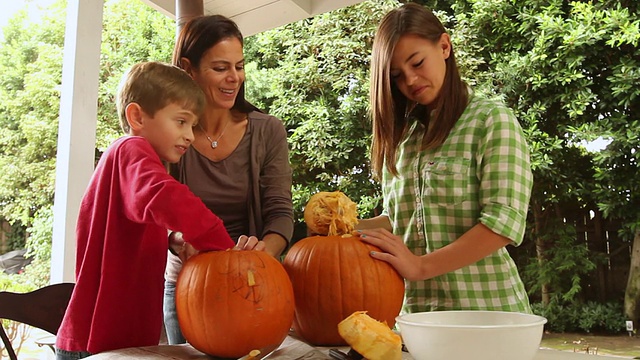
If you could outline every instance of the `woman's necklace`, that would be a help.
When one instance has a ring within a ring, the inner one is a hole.
[[[226,123],[219,136],[214,140],[210,137],[201,125],[201,123],[197,123],[205,135],[206,137],[210,142],[212,149],[216,149],[219,145],[219,141],[224,134],[225,131],[230,121],[228,120]]]

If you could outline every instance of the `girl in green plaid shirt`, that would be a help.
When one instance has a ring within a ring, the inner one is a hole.
[[[384,251],[371,253],[372,257],[390,263],[406,279],[405,312],[448,310],[493,310],[531,312],[527,295],[515,265],[506,249],[507,244],[518,246],[523,239],[532,181],[528,150],[522,130],[512,111],[500,102],[484,99],[474,94],[461,78],[458,71],[450,38],[441,22],[425,7],[411,2],[389,12],[379,24],[372,51],[370,96],[373,127],[372,164],[375,175],[381,180],[383,195],[383,214],[375,218],[362,220],[358,225],[362,240],[379,247]]]

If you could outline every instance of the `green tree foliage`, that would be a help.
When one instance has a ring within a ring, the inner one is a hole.
[[[638,3],[631,1],[570,2],[564,1],[478,1],[457,1],[456,15],[463,33],[474,32],[480,57],[486,61],[479,68],[492,75],[492,88],[504,95],[509,105],[516,110],[526,132],[532,151],[535,180],[532,202],[532,222],[528,229],[537,246],[538,264],[547,268],[550,275],[562,258],[562,264],[581,264],[574,274],[579,274],[592,265],[584,263],[584,253],[574,251],[575,247],[585,245],[562,241],[564,229],[552,225],[578,209],[603,210],[604,214],[626,219],[626,238],[630,241],[640,218],[637,175],[638,126],[639,60],[638,42],[640,38],[638,10]],[[535,284],[546,286],[542,293],[576,293],[580,288],[580,281],[572,281],[572,285],[561,285],[552,279],[538,276]],[[606,150],[598,154],[586,152],[579,144],[599,136],[610,137],[613,141]],[[595,262],[595,254],[587,254],[590,262]]]
[[[48,283],[51,242],[52,213],[51,209],[53,201],[63,49],[66,14],[65,9],[66,1],[59,0],[49,7],[37,27],[28,22],[24,10],[15,15],[3,30],[4,40],[0,47],[0,169],[0,216],[12,223],[13,228],[28,230],[30,235],[27,241],[28,255],[35,259],[26,269],[26,278],[40,286]],[[115,107],[115,90],[124,70],[134,63],[147,60],[169,61],[175,37],[175,26],[173,21],[139,1],[123,0],[106,0],[105,4],[102,39],[97,137],[97,154],[116,138],[122,135]]]
[[[246,42],[246,56],[252,63],[247,72],[248,98],[259,107],[283,120],[289,132],[290,157],[294,175],[294,203],[298,221],[302,220],[302,210],[310,195],[319,191],[342,191],[359,204],[360,215],[371,216],[378,204],[379,194],[378,185],[371,181],[368,157],[371,129],[368,119],[368,71],[370,52],[375,27],[385,12],[398,5],[396,1],[377,1],[363,3],[288,25],[250,37]]]
[[[115,97],[116,89],[124,71],[135,63],[143,61],[159,61],[170,62],[175,38],[175,25],[174,21],[139,1],[123,0],[107,0],[105,4],[102,38],[98,111],[97,148],[103,150],[114,140],[123,135],[118,118],[115,106]]]
[[[40,208],[52,202],[54,181],[57,140],[57,121],[60,96],[60,84],[63,40],[64,36],[64,1],[59,1],[51,7],[42,20],[41,26],[30,26],[23,11],[17,14],[3,30],[4,42],[0,49],[0,169],[0,215],[13,224],[17,223],[22,226],[28,226]]]

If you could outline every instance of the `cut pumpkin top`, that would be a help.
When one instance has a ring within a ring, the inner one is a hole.
[[[358,222],[357,217],[357,209],[356,204],[352,201],[343,193],[338,190],[333,192],[320,192],[313,195],[309,200],[305,208],[304,215],[305,222],[310,231],[315,234],[331,236],[349,234],[353,231],[355,226]]]

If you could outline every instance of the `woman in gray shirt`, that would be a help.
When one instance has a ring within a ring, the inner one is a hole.
[[[229,234],[236,242],[240,235],[254,236],[263,241],[266,247],[266,252],[278,258],[287,246],[293,233],[293,211],[291,195],[292,174],[289,162],[286,129],[279,119],[261,112],[244,99],[244,69],[243,38],[235,22],[223,16],[213,15],[194,18],[185,25],[178,37],[174,50],[173,63],[188,72],[204,91],[207,99],[207,107],[198,125],[194,129],[195,140],[180,161],[170,167],[170,173],[202,199],[206,206],[222,219]],[[169,254],[165,279],[165,299],[164,303],[165,323],[169,344],[185,343],[178,324],[175,306],[175,282],[182,265],[176,256]]]

